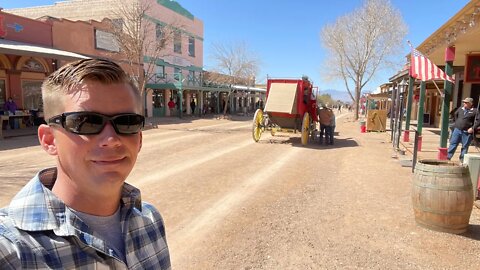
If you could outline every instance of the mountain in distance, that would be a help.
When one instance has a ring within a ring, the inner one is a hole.
[[[349,102],[351,103],[352,101],[349,94],[348,94],[347,90],[342,91],[333,89],[323,89],[319,90],[319,92],[320,95],[325,94],[329,94],[332,98],[334,100],[339,100],[345,102]]]

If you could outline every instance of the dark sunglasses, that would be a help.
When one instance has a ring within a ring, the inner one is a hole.
[[[144,126],[145,117],[141,115],[133,113],[125,113],[111,116],[93,112],[83,111],[85,112],[68,112],[53,117],[48,120],[48,123],[61,126],[69,132],[81,135],[92,135],[101,133],[107,122],[110,122],[117,134],[127,135],[139,133]]]

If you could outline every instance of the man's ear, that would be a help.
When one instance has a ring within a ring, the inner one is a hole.
[[[55,138],[53,132],[54,132],[53,128],[47,125],[43,124],[39,126],[38,131],[38,138],[41,146],[48,154],[53,155],[57,155],[57,150],[55,142]]]

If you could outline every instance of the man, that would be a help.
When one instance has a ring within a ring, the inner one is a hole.
[[[464,155],[468,152],[468,148],[473,138],[473,133],[475,129],[479,127],[480,122],[478,118],[477,111],[473,106],[473,98],[468,97],[463,100],[463,107],[459,108],[454,114],[454,118],[455,122],[453,131],[450,138],[450,145],[449,145],[447,157],[449,161],[454,155],[458,145],[461,141],[462,145],[461,152],[459,158],[461,163],[463,161]],[[477,121],[474,120],[477,116]]]
[[[174,100],[173,102],[173,98],[170,98],[169,102],[167,104],[170,112],[170,116],[173,116],[175,113],[175,105],[176,107]]]
[[[8,100],[4,105],[4,111],[8,113],[9,116],[15,115],[17,109],[17,105],[16,104],[10,96]],[[13,129],[15,128],[15,120],[14,118],[10,118],[9,121],[10,128]]]
[[[322,108],[318,111],[320,126],[320,134],[319,143],[322,144],[323,142],[323,137],[325,134],[325,143],[328,144],[333,144],[333,136],[331,128],[331,124],[333,112],[325,105],[322,105]]]
[[[48,125],[39,125],[38,136],[42,148],[56,159],[56,167],[42,170],[14,197],[8,207],[0,210],[0,269],[170,269],[170,261],[163,220],[157,210],[151,205],[140,201],[140,190],[124,182],[134,165],[142,145],[142,129],[145,121],[141,113],[140,95],[121,68],[112,61],[88,59],[67,64],[49,76],[42,86],[44,113]]]
[[[191,114],[194,115],[195,115],[195,112],[196,104],[194,99],[192,99],[190,103],[191,110]]]

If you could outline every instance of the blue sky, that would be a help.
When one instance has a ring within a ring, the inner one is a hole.
[[[182,6],[204,22],[204,69],[213,68],[213,62],[210,56],[212,44],[219,43],[231,44],[237,42],[244,42],[250,50],[258,56],[262,63],[257,79],[261,81],[266,79],[267,75],[271,77],[300,77],[304,75],[309,76],[320,89],[330,89],[345,90],[342,81],[325,82],[321,76],[322,64],[326,54],[320,44],[320,31],[325,24],[334,22],[336,18],[352,11],[362,5],[363,0],[326,1],[322,0],[244,0],[240,1],[222,0],[177,0]],[[409,29],[406,37],[416,47],[447,21],[470,1],[467,0],[391,0],[394,7],[399,9]],[[0,0],[0,7],[11,8],[52,4],[57,1],[45,0]],[[396,71],[380,72],[367,86],[365,90],[372,91],[379,85],[387,81]],[[403,59],[410,50],[405,42],[404,51],[399,53],[399,57]]]

